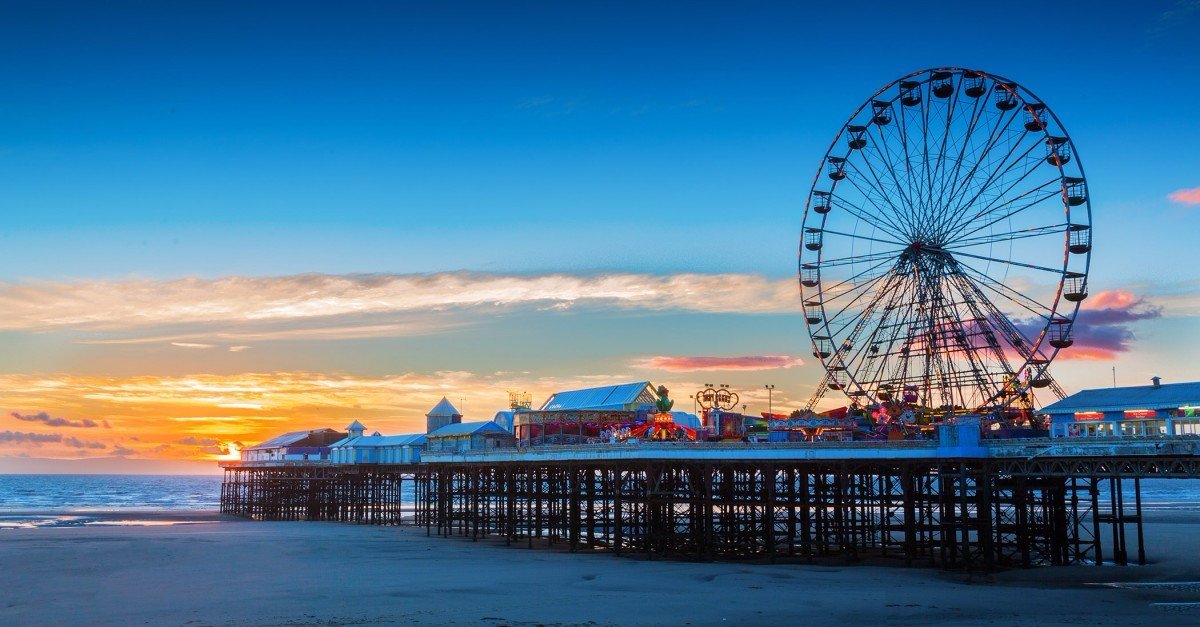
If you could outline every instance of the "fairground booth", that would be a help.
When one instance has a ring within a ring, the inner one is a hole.
[[[1200,382],[1162,384],[1160,377],[1153,377],[1151,385],[1084,390],[1043,408],[1041,412],[1051,416],[1051,437],[1128,437],[1151,436],[1200,436]]]

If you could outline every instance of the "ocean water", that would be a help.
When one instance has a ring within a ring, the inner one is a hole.
[[[15,513],[47,513],[62,514],[107,513],[106,519],[113,520],[112,514],[137,511],[216,512],[219,508],[221,476],[163,475],[0,475],[0,516],[12,520]]]

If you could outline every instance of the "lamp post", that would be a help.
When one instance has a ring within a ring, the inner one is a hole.
[[[773,389],[776,387],[772,384],[768,384],[763,386],[768,392],[768,402],[769,406],[768,413],[773,415],[773,402],[772,404],[773,396]]]

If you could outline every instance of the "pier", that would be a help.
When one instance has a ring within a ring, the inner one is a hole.
[[[1061,440],[987,440],[963,445],[946,438],[936,441],[775,444],[686,443],[568,446],[426,454],[420,465],[226,462],[221,511],[264,520],[325,520],[375,524],[415,524],[432,534],[523,546],[693,560],[757,560],[777,562],[882,561],[908,565],[979,569],[1089,563],[1146,563],[1140,487],[1141,478],[1200,478],[1200,440],[1172,438]]]

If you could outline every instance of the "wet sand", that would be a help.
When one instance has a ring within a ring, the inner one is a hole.
[[[1033,624],[1200,625],[1200,515],[1175,512],[1147,516],[1148,567],[1084,566],[1006,571],[990,576],[899,566],[684,563],[504,546],[500,543],[426,537],[423,529],[298,522],[250,522],[214,514],[141,512],[127,519],[212,523],[139,526],[78,526],[0,529],[0,624],[214,625],[349,624],[480,624],[491,625],[598,624],[743,625],[748,624],[1029,625]]]

